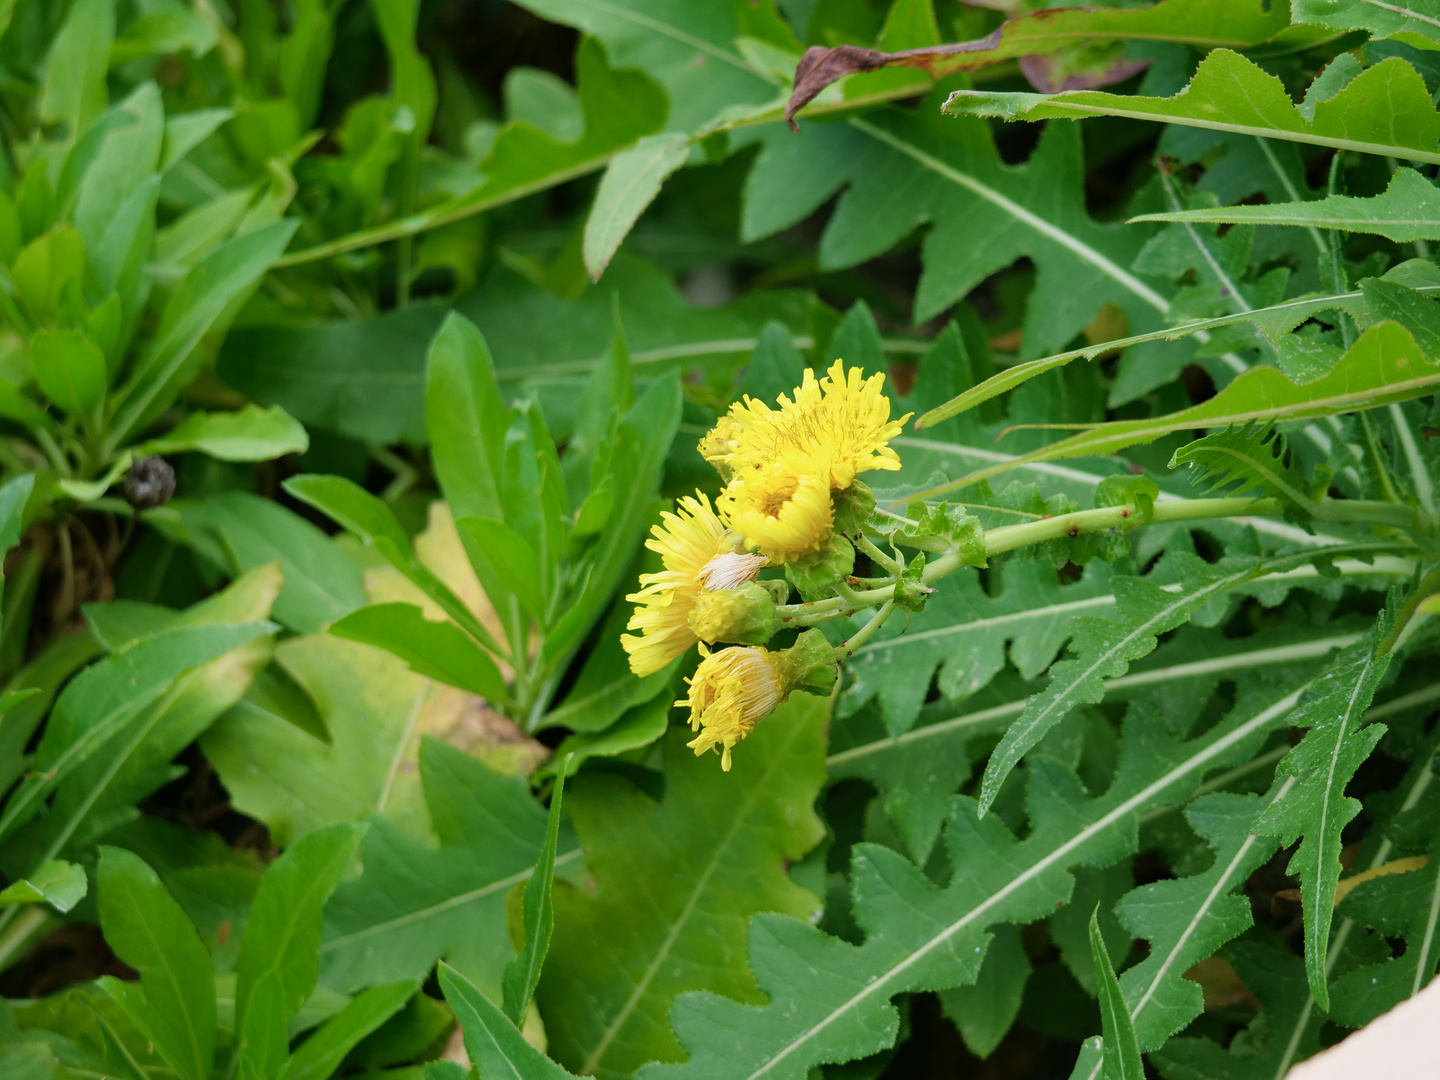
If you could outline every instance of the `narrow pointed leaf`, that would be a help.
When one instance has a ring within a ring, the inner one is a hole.
[[[1144,1073],[1132,1018],[1118,982],[1101,933],[1097,913],[1092,914],[1089,929],[1090,944],[1097,978],[1097,985],[1103,1029],[1103,1075],[1106,1080],[1144,1080]]]
[[[502,982],[504,1013],[517,1027],[521,1026],[539,980],[554,928],[553,883],[564,784],[571,758],[568,754],[556,774],[545,836],[537,865],[526,885],[524,897],[524,944],[519,954],[507,965]]]

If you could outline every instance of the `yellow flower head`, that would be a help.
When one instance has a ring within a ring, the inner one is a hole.
[[[690,727],[699,734],[688,745],[699,755],[715,747],[721,748],[721,768],[728,772],[731,766],[731,751],[736,743],[748,736],[758,722],[768,716],[785,697],[788,689],[779,657],[763,648],[733,647],[706,655],[690,680],[688,699],[676,703],[691,708]]]
[[[709,563],[728,548],[724,541],[725,528],[704,494],[697,492],[697,498],[683,497],[679,502],[679,513],[662,513],[662,523],[654,527],[645,547],[660,554],[664,570],[639,577],[642,590],[625,598],[637,606],[626,628],[641,631],[641,636],[622,635],[621,642],[629,657],[632,672],[642,677],[660,670],[698,641],[688,620],[703,583],[702,577]]]
[[[766,560],[760,556],[737,553],[738,537],[721,523],[705,494],[697,491],[697,498],[682,497],[678,514],[662,513],[662,524],[655,526],[645,546],[661,555],[663,571],[640,576],[641,591],[625,598],[637,606],[626,629],[642,631],[640,636],[622,634],[621,643],[629,656],[632,672],[642,677],[660,670],[698,641],[691,619],[699,596],[706,591],[737,589],[755,580]]]
[[[776,410],[747,397],[744,403],[736,403],[701,445],[702,453],[718,467],[722,464],[738,477],[746,478],[751,468],[794,455],[827,462],[829,487],[836,491],[849,487],[859,473],[876,469],[896,471],[900,466],[899,456],[887,443],[899,435],[912,413],[891,421],[889,398],[882,393],[883,373],[864,379],[859,369],[845,370],[843,361],[835,360],[826,377],[818,381],[808,369],[793,400],[780,394]]]
[[[833,512],[826,463],[792,455],[784,459],[750,467],[735,479],[717,501],[717,506],[731,528],[775,563],[785,562],[817,551],[832,532]]]

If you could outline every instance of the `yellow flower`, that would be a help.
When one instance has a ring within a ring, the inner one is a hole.
[[[641,590],[625,598],[637,606],[626,628],[641,631],[641,635],[622,635],[621,642],[629,657],[632,672],[642,677],[660,670],[698,641],[690,622],[699,595],[710,589],[736,589],[754,580],[765,563],[764,557],[735,553],[737,537],[728,531],[703,493],[696,491],[697,498],[681,497],[677,513],[662,513],[662,524],[655,526],[645,546],[661,555],[663,571],[640,576]]]
[[[691,708],[690,727],[699,734],[688,745],[699,755],[715,747],[721,748],[721,770],[730,771],[732,747],[752,731],[757,723],[769,715],[784,698],[788,690],[778,655],[763,648],[735,647],[706,655],[689,682],[689,698],[675,703]]]
[[[717,501],[717,507],[730,527],[748,543],[775,562],[785,562],[817,551],[832,532],[833,512],[826,465],[793,455],[785,459],[751,467],[735,479]]]
[[[776,410],[747,397],[743,404],[737,402],[700,446],[709,461],[729,469],[735,476],[747,481],[750,470],[793,454],[827,463],[829,487],[837,491],[849,487],[859,473],[876,469],[896,471],[900,466],[899,456],[887,443],[899,435],[912,413],[891,421],[889,398],[882,393],[883,373],[864,379],[859,369],[845,370],[843,361],[836,360],[825,378],[817,381],[812,371],[807,370],[793,400],[780,394]]]
[[[645,547],[660,554],[664,570],[640,576],[641,590],[625,598],[637,606],[626,628],[641,631],[641,636],[622,635],[621,642],[628,655],[632,672],[642,677],[660,670],[698,641],[688,620],[702,586],[702,575],[710,561],[725,550],[723,542],[725,528],[705,495],[697,491],[697,498],[685,497],[679,500],[679,513],[662,513],[662,523],[654,527]]]

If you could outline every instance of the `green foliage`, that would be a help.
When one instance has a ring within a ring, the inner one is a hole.
[[[665,795],[659,802],[620,777],[577,777],[569,801],[595,890],[562,885],[555,894],[556,932],[538,998],[555,1056],[583,1075],[624,1076],[651,1060],[680,1060],[683,1053],[660,1021],[679,994],[700,990],[721,991],[744,1000],[756,1001],[755,985],[743,963],[746,921],[756,912],[779,912],[804,918],[818,910],[815,897],[786,878],[784,861],[799,859],[818,842],[822,831],[809,810],[821,782],[823,706],[816,699],[802,695],[774,715],[754,734],[755,752],[726,775],[687,749],[684,730],[671,730],[664,743]]]
[[[929,1076],[956,1036],[999,1077],[1036,1056],[1079,1079],[1268,1080],[1425,988],[1437,971],[1436,615],[1440,613],[1440,351],[1435,2],[1184,0],[1093,8],[888,0],[523,0],[519,3],[0,1],[0,571],[0,1075],[252,1080],[531,1078]],[[661,516],[701,494],[733,531]],[[736,501],[755,494],[784,536],[751,536]],[[836,359],[880,388],[809,390]],[[784,402],[783,439],[761,417]]]

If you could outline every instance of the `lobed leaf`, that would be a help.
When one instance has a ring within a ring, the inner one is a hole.
[[[1118,95],[1080,89],[1050,96],[1023,93],[958,90],[944,103],[945,114],[956,117],[975,116],[1015,120],[1068,119],[1104,115],[1150,120],[1304,143],[1434,164],[1440,162],[1440,117],[1417,70],[1404,61],[1393,57],[1361,72],[1334,96],[1315,102],[1310,117],[1292,102],[1280,80],[1234,51],[1216,48],[1202,60],[1188,88],[1170,99]]]
[[[1307,202],[1205,208],[1169,213],[1139,215],[1132,221],[1202,222],[1212,224],[1288,225],[1376,234],[1397,242],[1440,239],[1440,192],[1418,172],[1409,168],[1398,168],[1385,192],[1378,196],[1365,198],[1337,195]]]

